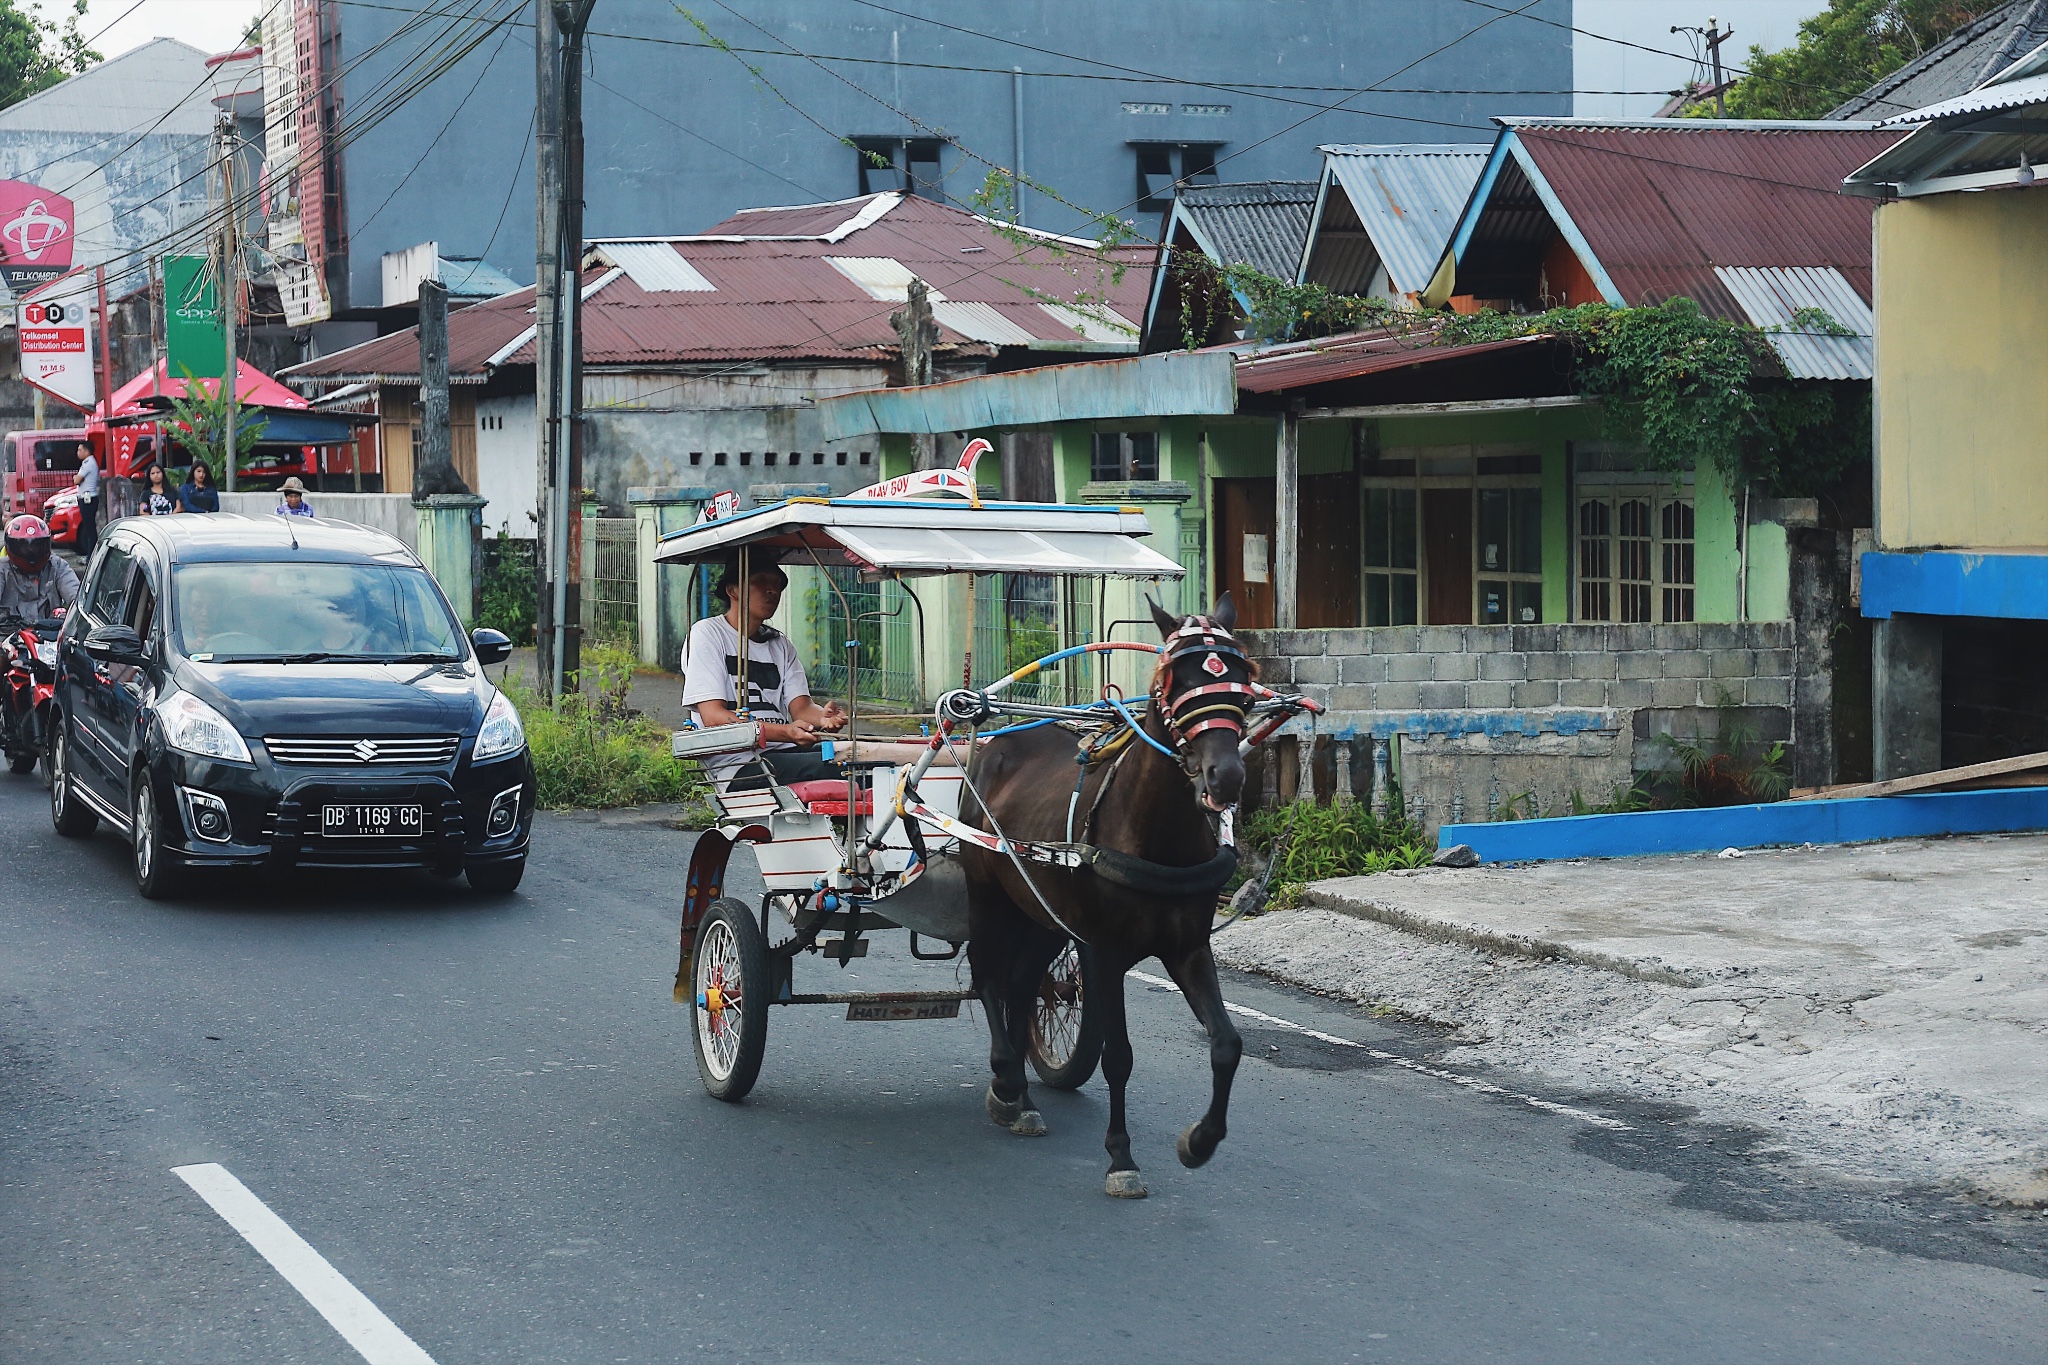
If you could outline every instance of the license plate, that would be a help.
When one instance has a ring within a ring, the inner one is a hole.
[[[961,1000],[948,1000],[905,1002],[857,1002],[849,1004],[846,1019],[850,1021],[883,1022],[958,1018]]]
[[[322,834],[327,837],[419,837],[423,831],[423,806],[416,804],[328,804],[323,807]]]

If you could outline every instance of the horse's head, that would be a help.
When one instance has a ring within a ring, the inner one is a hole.
[[[1207,614],[1179,618],[1150,603],[1166,647],[1153,684],[1152,698],[1200,800],[1211,810],[1222,811],[1238,803],[1246,773],[1237,747],[1244,733],[1246,714],[1258,696],[1252,685],[1256,670],[1232,635],[1236,609],[1226,591]]]

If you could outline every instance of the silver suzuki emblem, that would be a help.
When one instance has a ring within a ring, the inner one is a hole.
[[[353,752],[358,761],[367,763],[375,759],[379,751],[377,746],[374,742],[367,740],[357,740],[353,746]]]

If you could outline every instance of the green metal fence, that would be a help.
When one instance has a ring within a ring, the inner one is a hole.
[[[897,646],[915,630],[913,609],[900,585],[892,582],[863,581],[855,569],[827,568],[822,579],[815,572],[807,576],[805,609],[809,619],[810,656],[804,660],[814,695],[845,698],[848,688],[846,614],[852,612],[855,638],[859,641],[859,692],[863,701],[886,701],[906,705],[921,705],[910,669],[887,667],[885,663],[909,658],[909,650]],[[889,650],[884,649],[885,634],[892,636]]]
[[[983,686],[1039,658],[1094,639],[1095,580],[1021,574],[986,574],[975,577],[973,677]],[[1096,695],[1095,658],[1084,656],[1054,666],[1016,684],[1008,694],[1017,700],[1054,704],[1075,704]]]

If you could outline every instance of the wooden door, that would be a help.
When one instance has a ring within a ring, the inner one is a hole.
[[[1473,507],[1471,490],[1434,488],[1423,490],[1423,571],[1427,584],[1427,624],[1473,624]]]
[[[1361,524],[1359,489],[1356,473],[1349,471],[1300,477],[1300,534],[1296,624],[1301,628],[1348,628],[1360,626]]]
[[[1215,500],[1213,562],[1217,567],[1218,587],[1231,593],[1240,627],[1271,628],[1273,621],[1272,546],[1275,523],[1276,480],[1272,478],[1228,478],[1214,480]],[[1254,559],[1252,580],[1246,577],[1246,551],[1248,538],[1255,557],[1263,551],[1264,564]]]

